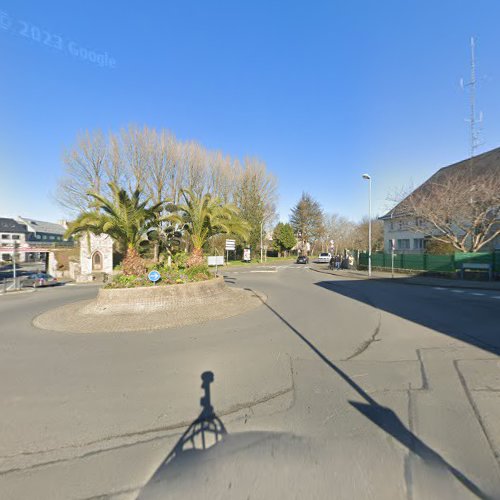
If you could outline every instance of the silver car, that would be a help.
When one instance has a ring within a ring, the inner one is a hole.
[[[36,288],[46,286],[54,285],[58,284],[57,278],[54,277],[46,273],[36,273],[27,276],[22,282],[24,287],[31,287]]]
[[[316,262],[321,263],[329,263],[331,258],[331,254],[329,253],[323,252],[322,254],[321,252],[316,261]]]

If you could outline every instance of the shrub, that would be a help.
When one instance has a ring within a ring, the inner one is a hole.
[[[157,265],[156,268],[160,273],[161,279],[155,286],[165,286],[176,284],[180,284],[207,280],[213,277],[212,273],[206,265],[203,265],[185,269],[181,269],[176,266],[170,268]],[[146,274],[140,275],[125,275],[121,274],[115,276],[112,281],[105,286],[107,288],[131,288],[145,286],[154,286],[154,285],[148,278]]]
[[[177,252],[172,258],[172,264],[177,267],[183,269],[187,268],[187,262],[189,258],[189,255],[185,252]]]
[[[197,281],[209,279],[211,277],[211,273],[207,265],[204,264],[196,266],[193,266],[186,269],[185,272],[190,281]]]

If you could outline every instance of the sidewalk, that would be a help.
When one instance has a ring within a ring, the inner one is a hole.
[[[367,271],[349,270],[329,270],[327,265],[323,266],[315,265],[312,269],[318,272],[335,275],[335,276],[361,279],[382,280],[393,280],[394,282],[407,284],[429,286],[436,286],[448,288],[480,289],[485,290],[496,290],[500,291],[500,281],[480,281],[453,279],[430,277],[415,275],[398,273],[394,273],[393,279],[390,272],[376,271],[372,271],[372,275],[369,279]]]

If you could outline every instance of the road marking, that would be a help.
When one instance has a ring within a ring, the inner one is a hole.
[[[452,289],[451,292],[458,293],[464,293],[464,290],[454,289]]]
[[[432,287],[436,290],[446,290],[446,288],[440,287]]]
[[[472,295],[477,296],[484,296],[485,294],[483,293],[473,292]]]
[[[500,296],[492,296],[493,299],[500,299]]]

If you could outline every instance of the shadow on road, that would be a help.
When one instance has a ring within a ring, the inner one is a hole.
[[[475,484],[434,450],[428,446],[406,427],[397,415],[389,408],[380,405],[342,370],[329,359],[311,342],[270,305],[261,299],[263,304],[278,318],[299,338],[330,368],[338,375],[359,395],[367,402],[365,403],[350,401],[351,406],[361,413],[373,423],[390,435],[415,455],[435,470],[448,471],[468,490],[480,498],[486,499],[493,498],[487,495]],[[246,289],[252,292],[258,296],[252,289]]]
[[[372,306],[480,348],[496,354],[500,354],[500,340],[498,327],[500,320],[500,308],[491,306],[492,299],[479,299],[487,302],[458,300],[454,294],[445,295],[437,302],[433,294],[437,291],[431,290],[431,294],[426,295],[427,287],[406,286],[411,288],[411,293],[401,293],[403,285],[394,283],[391,279],[378,279],[372,281],[336,280],[316,282],[316,285],[330,291]]]
[[[210,370],[201,374],[202,384],[201,386],[204,390],[204,395],[200,400],[202,410],[198,418],[194,420],[178,441],[165,460],[160,467],[163,468],[171,462],[178,460],[183,454],[201,452],[221,441],[227,433],[223,423],[215,413],[211,402],[210,385],[214,380],[214,374]]]
[[[192,422],[174,446],[163,462],[159,466],[150,480],[144,487],[142,493],[151,485],[163,479],[167,471],[190,460],[196,455],[203,452],[222,441],[227,432],[224,425],[220,419],[215,413],[211,401],[210,385],[214,380],[214,375],[212,371],[206,371],[201,374],[202,383],[201,387],[204,391],[204,395],[200,400],[200,404],[202,408],[200,415]]]

